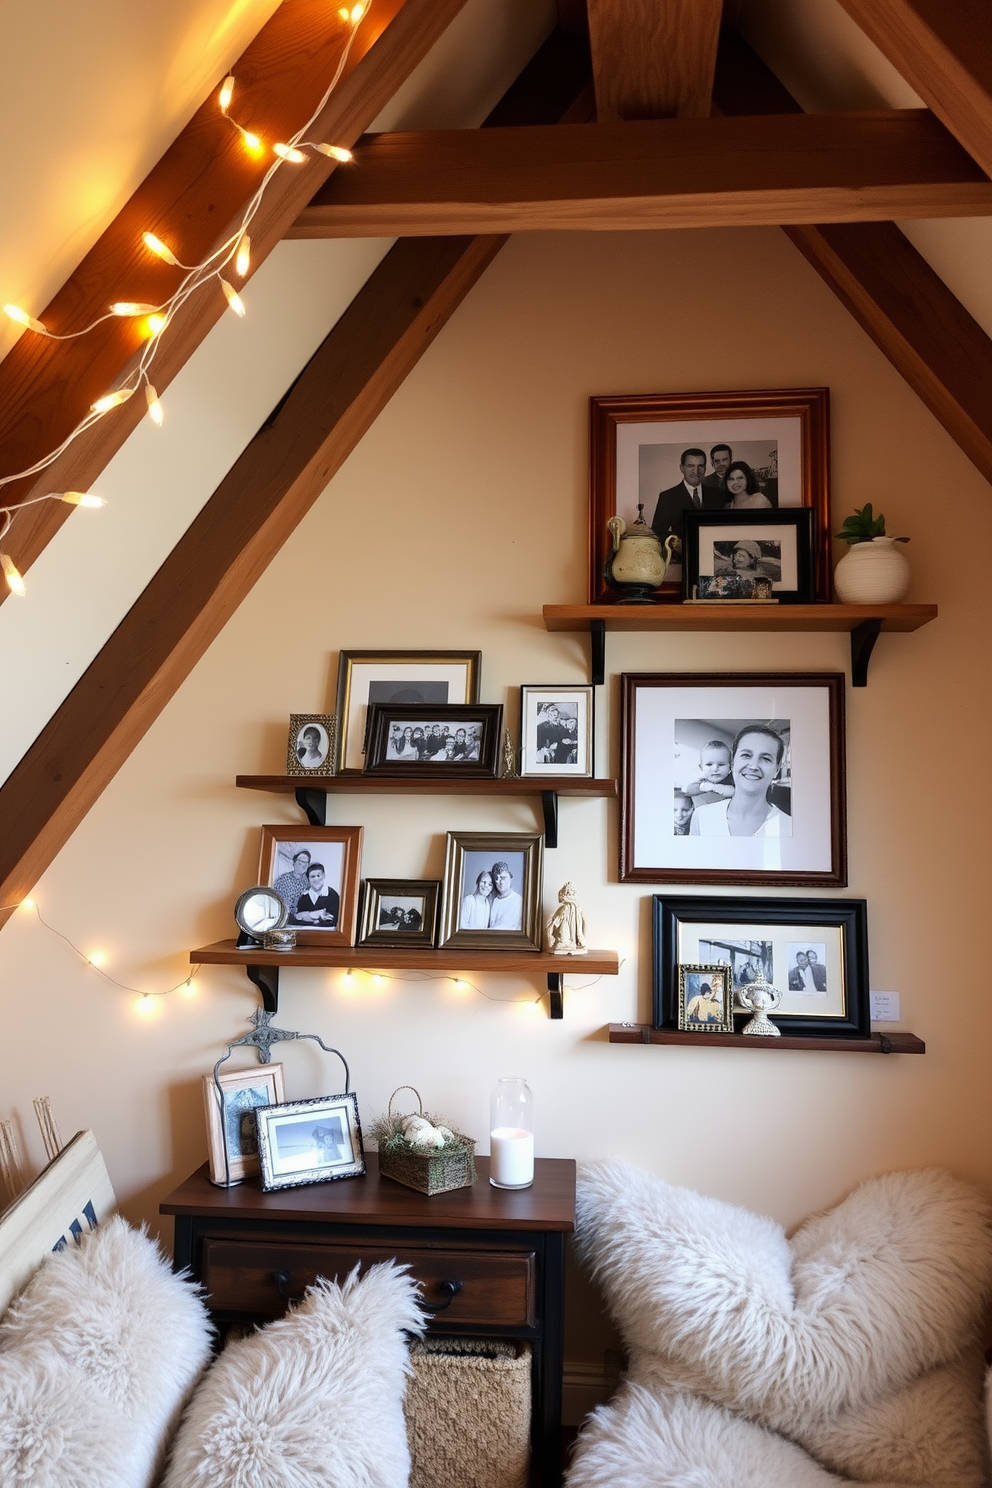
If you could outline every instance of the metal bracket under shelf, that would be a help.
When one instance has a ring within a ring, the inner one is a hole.
[[[246,975],[260,993],[264,1010],[270,1013],[278,1013],[279,979],[279,967],[270,965],[257,965],[249,964],[245,967]]]
[[[326,826],[326,805],[327,799],[326,792],[315,788],[300,785],[295,789],[295,798],[297,803],[306,816],[310,826]]]
[[[871,618],[860,623],[851,632],[852,687],[867,687],[869,661],[882,625],[881,619]]]
[[[549,1015],[552,1020],[561,1020],[563,1016],[563,972],[553,972],[547,974],[547,982],[549,997]]]
[[[605,621],[601,619],[591,619],[590,624],[591,652],[591,668],[590,673],[592,686],[602,685],[605,679]]]

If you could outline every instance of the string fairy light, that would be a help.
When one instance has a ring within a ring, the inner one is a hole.
[[[119,387],[98,398],[61,443],[33,465],[0,478],[0,487],[38,475],[53,464],[75,440],[144,386],[148,417],[159,427],[163,422],[163,408],[149,374],[165,331],[176,314],[199,289],[217,279],[231,310],[240,318],[246,315],[244,302],[222,272],[231,264],[238,278],[244,279],[250,267],[250,228],[276,172],[284,165],[297,167],[306,163],[308,148],[340,163],[352,161],[352,151],[341,145],[303,139],[327,105],[345,70],[360,23],[370,11],[367,3],[339,8],[338,16],[350,30],[330,82],[308,120],[293,136],[270,146],[274,157],[244,210],[237,229],[198,264],[185,264],[164,239],[150,229],[140,235],[146,249],[166,264],[181,271],[184,277],[175,292],[160,305],[128,300],[113,301],[107,312],[76,332],[55,333],[19,305],[7,303],[2,307],[8,318],[30,332],[58,342],[82,337],[109,319],[124,318],[138,323],[145,343],[136,364]],[[235,88],[235,75],[228,73],[216,97],[221,114],[237,130],[250,154],[261,155],[265,149],[262,139],[230,115]],[[10,506],[0,506],[0,542],[5,537],[15,516],[23,507],[48,499],[68,500],[66,493],[48,493]],[[0,550],[0,566],[10,592],[24,596],[24,581],[9,555]],[[78,500],[79,505],[103,505],[102,500]]]

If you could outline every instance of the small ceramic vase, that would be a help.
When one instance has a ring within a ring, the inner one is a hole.
[[[643,504],[638,504],[638,518],[629,528],[620,516],[613,516],[607,523],[613,545],[604,565],[604,576],[609,586],[622,594],[621,604],[648,604],[656,602],[656,591],[664,581],[677,540],[674,535],[669,534],[663,546],[655,533],[643,519]]]
[[[910,566],[899,542],[895,538],[883,536],[851,544],[848,551],[839,561],[834,572],[835,595],[843,604],[879,604],[898,603],[904,598],[910,583]]]

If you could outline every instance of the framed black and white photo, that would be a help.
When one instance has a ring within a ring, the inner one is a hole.
[[[621,679],[621,750],[620,879],[638,882],[841,886],[847,883],[844,706],[844,677],[840,674],[705,674],[624,674]]]
[[[350,946],[354,945],[363,831],[359,826],[262,826],[259,883],[274,888],[288,907],[286,925],[295,929],[298,944]]]
[[[403,650],[350,650],[340,652],[337,685],[336,715],[338,722],[338,767],[340,773],[361,773],[365,765],[367,711],[370,704],[393,705],[425,705],[474,704],[478,702],[481,670],[481,651]]]
[[[258,1148],[262,1189],[266,1191],[318,1183],[363,1175],[366,1170],[357,1099],[352,1092],[260,1108],[256,1113]]]
[[[500,949],[540,951],[542,947],[542,891],[543,837],[537,834],[448,832],[447,837],[440,946],[452,948]]]
[[[680,967],[690,965],[725,966],[734,995],[761,975],[782,994],[782,1003],[770,1016],[784,1035],[867,1038],[870,1034],[867,902],[859,899],[772,899],[724,897],[658,897],[653,898],[653,963],[654,1027],[661,1029],[684,1028],[680,1018]],[[737,1032],[752,1012],[736,1005]]]
[[[290,719],[287,760],[287,775],[329,775],[333,772],[336,726],[335,715],[291,714]]]
[[[678,998],[677,1013],[679,1030],[689,1032],[733,1032],[733,990],[729,968],[725,965],[692,964],[678,966]]]
[[[267,1065],[203,1075],[203,1087],[208,1143],[210,1181],[219,1186],[233,1186],[259,1171],[255,1110],[261,1107],[279,1104],[285,1100],[283,1064],[271,1063]]]
[[[684,595],[685,601],[774,599],[781,603],[814,603],[813,514],[809,508],[791,508],[765,512],[699,511],[684,513]]]
[[[392,879],[368,879],[363,886],[363,896],[358,946],[431,948],[435,941],[441,884],[437,881]]]
[[[526,684],[521,686],[521,759],[520,772],[522,776],[565,776],[592,777],[594,772],[594,687],[586,685],[562,685],[542,686]]]
[[[453,705],[371,704],[369,708],[365,774],[425,779],[495,777],[502,722],[502,706],[497,704]]]
[[[627,396],[592,397],[590,437],[591,475],[589,599],[592,604],[617,602],[618,595],[604,581],[604,564],[611,546],[607,520],[618,514],[630,527],[642,505],[644,518],[663,542],[670,530],[682,542],[685,513],[695,510],[717,511],[733,517],[744,511],[810,508],[816,547],[815,598],[824,602],[831,597],[828,466],[828,389],[822,388]],[[679,599],[682,589],[681,555],[675,554],[657,599]]]

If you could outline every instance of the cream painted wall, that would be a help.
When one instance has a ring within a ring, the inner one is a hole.
[[[547,856],[546,903],[567,875],[576,881],[598,945],[619,946],[626,960],[617,979],[570,976],[563,1022],[549,1022],[535,982],[492,975],[468,992],[410,976],[348,990],[336,971],[284,972],[280,1024],[317,1032],[347,1052],[365,1118],[383,1109],[394,1087],[409,1080],[467,1131],[485,1136],[489,1088],[500,1073],[525,1073],[535,1093],[541,1155],[623,1155],[677,1182],[795,1221],[869,1172],[935,1162],[992,1188],[988,1064],[992,1039],[985,968],[990,816],[984,752],[992,721],[985,675],[992,626],[982,587],[965,579],[992,543],[989,488],[778,231],[749,231],[517,238],[508,244],[72,838],[36,890],[44,917],[85,950],[104,949],[114,978],[157,991],[181,981],[186,949],[230,934],[235,894],[255,880],[260,823],[298,820],[288,800],[235,790],[235,773],[282,770],[288,713],[330,708],[338,647],[471,645],[484,652],[482,699],[514,705],[518,683],[581,680],[588,660],[581,639],[544,632],[540,605],[585,598],[587,399],[590,393],[830,385],[835,514],[871,498],[912,541],[913,598],[940,601],[940,620],[915,635],[880,639],[868,689],[848,693],[850,890],[869,901],[873,986],[902,992],[904,1022],[929,1043],[925,1058],[609,1046],[605,1024],[650,1017],[649,891],[616,883],[616,818],[603,802],[563,802],[560,848]],[[159,1197],[205,1157],[199,1079],[256,1006],[254,992],[234,969],[201,972],[193,999],[173,993],[148,1018],[22,909],[0,936],[5,1038],[3,1114],[16,1114],[35,1165],[41,1158],[29,1101],[50,1093],[64,1131],[93,1126],[128,1215],[156,1224]],[[842,636],[610,637],[600,717],[604,761],[616,768],[618,674],[625,670],[843,669]],[[365,824],[364,873],[440,876],[446,829],[533,829],[532,806],[427,798],[404,802],[339,797],[331,819]],[[338,1088],[338,1068],[301,1046],[286,1053],[288,1092],[301,1097]],[[573,1289],[572,1356],[594,1360],[605,1335],[587,1292]]]

